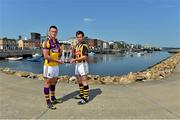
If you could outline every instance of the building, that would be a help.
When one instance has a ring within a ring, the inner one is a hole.
[[[67,40],[74,48],[76,46],[77,42],[77,41],[76,37],[72,37]]]
[[[70,41],[57,41],[61,44],[61,48],[64,50],[70,50],[72,48],[71,43]]]
[[[20,34],[18,37],[18,40],[21,40],[22,38],[22,36]]]
[[[1,39],[0,40],[0,50],[16,50],[18,47],[17,40],[13,39],[3,38]]]
[[[24,44],[22,39],[19,39],[18,42],[18,48],[20,49],[24,49]]]
[[[86,37],[85,40],[90,50],[102,51],[103,47],[103,45],[104,41],[96,39],[94,39]]]
[[[86,41],[88,46],[90,50],[95,50],[97,45],[97,40],[90,38],[86,38],[85,41]]]
[[[89,49],[89,50],[96,51],[98,52],[99,50],[99,52],[103,50],[104,49],[109,49],[109,43],[107,42],[102,41],[102,40],[90,38],[89,37],[85,37],[84,40],[87,45],[88,45]],[[68,41],[72,46],[76,46],[77,42],[77,41],[76,37],[71,37],[73,38],[68,39]]]
[[[104,41],[103,44],[103,50],[106,50],[110,48],[110,47],[109,43]]]
[[[102,51],[103,49],[103,41],[101,40],[97,40],[97,44],[96,48],[98,51]]]
[[[143,47],[146,49],[151,49],[155,48],[155,46],[149,45],[144,45]]]
[[[113,43],[117,44],[117,48],[116,46],[115,44],[115,49],[122,49],[127,48],[127,44],[123,41],[116,41]]]
[[[59,40],[58,42],[61,44],[71,44],[71,42],[69,41],[65,41]]]
[[[39,33],[31,33],[31,40],[35,41],[38,40],[40,41],[41,39],[41,34]]]
[[[21,49],[35,49],[39,48],[37,49],[41,48],[42,45],[41,40],[41,34],[39,33],[32,32],[31,35],[31,39],[27,39],[23,40],[21,36],[19,36],[18,43],[18,48]],[[44,37],[43,38],[44,40]]]
[[[18,40],[18,48],[21,49],[36,49],[41,47],[41,42],[38,40]]]
[[[118,43],[114,42],[108,42],[109,44],[109,48],[112,49],[118,49]]]

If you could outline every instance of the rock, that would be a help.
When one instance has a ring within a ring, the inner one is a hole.
[[[129,81],[133,81],[132,82],[137,80],[137,76],[136,73],[134,73],[130,72],[127,76],[127,78]]]
[[[37,75],[33,73],[29,73],[31,74],[26,78],[33,78],[33,79],[37,78]]]
[[[172,69],[166,69],[162,71],[158,71],[158,73],[161,79],[169,76],[172,71]]]
[[[15,70],[11,70],[6,74],[12,74],[12,75],[16,73],[16,71]]]
[[[78,80],[77,79],[75,76],[71,76],[73,77],[69,78],[69,82],[73,82]]]
[[[95,85],[101,84],[101,81],[99,80],[89,79],[88,82],[88,84]]]
[[[10,71],[10,68],[7,67],[1,70],[4,72],[6,72],[6,73]]]
[[[107,76],[105,77],[104,77],[99,81],[103,84],[113,84],[116,80],[116,78],[115,77]]]
[[[92,79],[92,75],[88,75],[87,78],[88,76],[88,80],[91,79]]]
[[[119,84],[126,84],[131,83],[131,81],[127,79],[129,78],[126,76],[122,76],[119,80]]]
[[[42,74],[38,74],[37,76],[36,74],[36,78],[39,80],[44,80],[44,78]]]
[[[17,76],[22,77],[26,77],[30,76],[30,73],[28,72],[19,71],[14,74]]]
[[[137,72],[137,74],[136,81],[140,81],[145,80],[147,79],[146,74],[146,72]]]
[[[11,70],[11,69],[6,67],[6,69],[5,67],[2,71],[7,74],[15,74],[16,71],[15,70]]]
[[[105,84],[104,80],[106,79],[103,77],[101,77],[100,82],[101,84]]]
[[[98,75],[88,75],[88,80],[92,79],[95,80],[100,80],[100,76]]]
[[[147,81],[148,80],[150,80],[152,76],[152,72],[151,71],[147,71],[146,74]]]
[[[94,80],[99,80],[100,78],[100,76],[99,75],[95,75],[94,78]]]
[[[155,80],[159,80],[160,78],[159,74],[157,73],[159,72],[153,71],[151,77],[151,79]]]
[[[4,69],[5,68],[0,68],[0,71],[3,71]]]

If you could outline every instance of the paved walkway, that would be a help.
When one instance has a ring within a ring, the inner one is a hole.
[[[180,64],[178,64],[175,71],[170,78],[158,81],[140,82],[128,85],[96,85],[90,86],[90,101],[88,104],[81,106],[77,105],[78,101],[72,98],[72,97],[77,94],[78,85],[58,83],[57,88],[57,93],[58,97],[63,97],[64,103],[55,105],[58,109],[54,111],[47,109],[42,91],[43,86],[43,82],[38,80],[28,79],[17,77],[0,73],[0,118],[17,118],[15,119],[24,118],[40,118],[45,119],[66,118],[70,119],[77,118],[93,118],[95,119],[100,118],[104,118],[108,119],[113,118],[150,118],[148,119],[157,118],[161,119],[166,118],[180,118]]]

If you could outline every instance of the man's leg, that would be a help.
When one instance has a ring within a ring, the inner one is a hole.
[[[86,104],[88,102],[89,96],[89,88],[87,79],[87,75],[83,75],[82,77],[81,75],[81,78],[83,86],[83,95],[82,100],[78,102],[79,105]]]
[[[62,103],[63,102],[62,99],[56,99],[55,94],[55,90],[58,78],[53,78],[52,82],[51,83],[50,88],[51,98],[52,104]]]
[[[76,76],[78,80],[79,88],[79,95],[81,99],[83,96],[83,89],[84,91],[83,87],[84,89],[81,78],[78,74],[78,76]]]
[[[50,86],[51,100],[54,101],[56,100],[55,93],[55,89],[57,82],[57,78],[53,78]]]
[[[75,67],[75,73],[79,86],[79,94],[73,98],[77,99],[81,99],[83,95],[83,86],[80,75],[79,76],[79,71],[78,70],[79,64],[76,64]]]
[[[89,88],[87,79],[87,75],[83,75],[85,76],[81,76],[83,87],[83,98],[86,100],[88,100],[89,94]]]
[[[44,93],[47,104],[48,108],[53,109],[57,109],[53,106],[52,105],[50,99],[49,93],[49,89],[51,84],[51,79],[45,78],[43,79],[45,79],[44,84]]]
[[[82,78],[78,75],[76,75],[77,80],[79,85],[79,94],[74,97],[76,99],[81,99],[83,96],[83,85],[81,79]]]

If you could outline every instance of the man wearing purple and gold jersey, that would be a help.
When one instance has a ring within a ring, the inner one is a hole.
[[[43,42],[43,53],[45,61],[44,62],[44,70],[43,75],[45,80],[44,83],[44,93],[47,104],[47,107],[50,109],[55,109],[57,108],[53,105],[56,103],[60,102],[60,100],[56,99],[55,94],[55,88],[57,81],[59,73],[59,64],[63,64],[63,62],[58,58],[61,56],[62,52],[60,45],[57,40],[56,38],[58,30],[56,26],[51,26],[49,29],[49,36],[48,36],[46,41]],[[51,94],[51,98],[50,100],[50,96]]]

